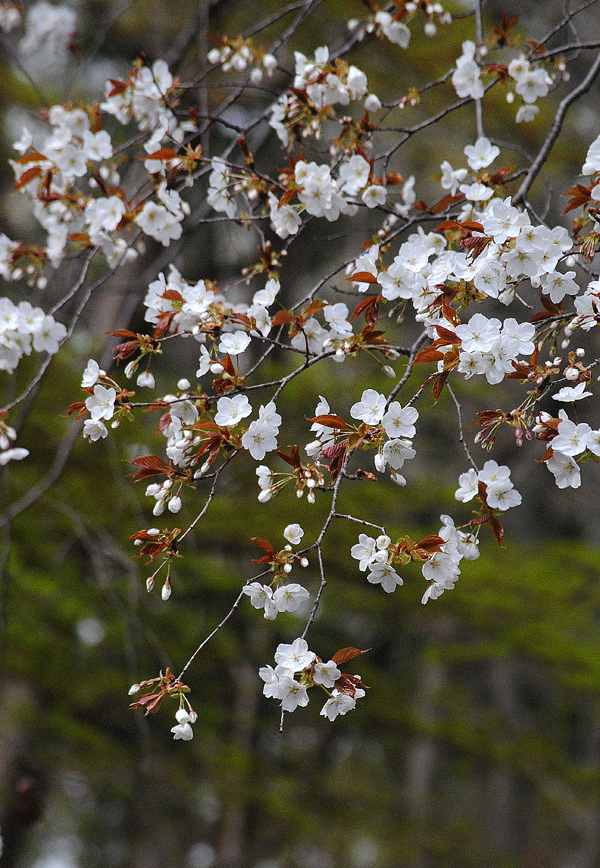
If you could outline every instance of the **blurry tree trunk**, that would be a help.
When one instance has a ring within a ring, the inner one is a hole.
[[[259,691],[255,670],[248,661],[244,661],[230,669],[236,695],[234,707],[234,723],[229,746],[227,777],[227,787],[221,824],[217,863],[220,868],[244,868],[248,864],[246,843],[247,803],[251,774],[251,749],[256,720]]]
[[[35,700],[32,688],[25,681],[3,680],[0,690],[0,832],[3,844],[0,856],[0,868],[13,868],[16,864],[29,827],[41,817],[43,809],[45,785],[40,771],[30,769],[27,760],[27,730],[24,724],[27,710]]]

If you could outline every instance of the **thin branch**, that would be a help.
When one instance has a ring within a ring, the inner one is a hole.
[[[535,179],[539,173],[560,133],[568,110],[573,103],[590,89],[600,70],[600,53],[582,82],[567,95],[560,103],[553,123],[544,143],[541,148],[535,161],[527,173],[526,177],[512,201],[514,205],[524,202],[529,191]]]
[[[455,405],[457,413],[459,429],[459,439],[462,446],[473,469],[477,472],[479,470],[471,454],[465,439],[464,434],[462,420],[462,407],[450,385],[447,382],[446,387],[450,394]]]

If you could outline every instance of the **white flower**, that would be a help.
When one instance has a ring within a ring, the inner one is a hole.
[[[108,430],[102,421],[98,420],[88,419],[84,422],[83,437],[91,441],[96,441],[101,438],[104,438],[108,436]]]
[[[556,484],[559,489],[563,489],[568,487],[577,488],[581,486],[581,480],[580,469],[573,457],[565,455],[557,451],[553,451],[552,457],[546,461],[547,468],[554,474]]]
[[[500,153],[499,147],[491,144],[487,137],[480,137],[474,145],[469,145],[464,148],[464,152],[467,157],[467,161],[470,168],[474,171],[486,167],[491,164]]]
[[[275,661],[290,672],[295,673],[303,670],[310,665],[316,656],[313,652],[309,651],[307,641],[301,638],[297,638],[292,644],[280,644],[275,654]]]
[[[267,452],[274,451],[277,447],[277,437],[278,429],[265,420],[259,419],[252,422],[242,438],[242,447],[250,452],[250,455],[256,460],[262,460]]]
[[[0,452],[0,466],[5,466],[10,460],[22,460],[30,454],[28,449],[15,447],[10,449]]]
[[[191,715],[185,709],[181,708],[176,712],[177,725],[171,728],[171,731],[175,740],[181,739],[186,741],[193,739],[193,732],[191,724],[195,721],[196,717]]]
[[[114,413],[114,404],[116,396],[116,391],[113,387],[107,388],[97,384],[94,388],[94,394],[86,399],[85,405],[89,412],[93,421],[97,421],[101,419],[110,420]]]
[[[155,379],[151,372],[145,371],[139,374],[136,381],[139,388],[155,388]]]
[[[279,612],[295,611],[300,607],[303,602],[309,598],[309,592],[303,587],[296,583],[290,583],[279,587],[273,594],[273,602]]]
[[[339,715],[345,714],[350,710],[354,709],[356,703],[356,699],[347,694],[334,691],[333,695],[324,705],[320,713],[321,715],[326,717],[332,721]]]
[[[384,416],[382,417],[381,422],[386,433],[391,438],[413,438],[416,432],[416,429],[414,424],[418,418],[419,414],[416,408],[412,407],[407,407],[403,408],[399,402],[393,400],[390,404]]]
[[[100,370],[98,363],[94,360],[90,359],[87,364],[85,371],[84,371],[81,384],[82,388],[90,388],[96,384],[99,377],[106,372]]]
[[[294,545],[299,545],[302,538],[304,534],[304,531],[299,524],[295,523],[296,524],[291,524],[286,527],[283,532],[283,536],[291,543]]]
[[[336,681],[340,678],[341,672],[337,667],[333,660],[329,660],[327,663],[319,662],[315,664],[313,675],[313,679],[316,684],[320,684],[328,690],[333,688]]]
[[[455,493],[455,498],[460,501],[467,502],[474,498],[478,493],[478,477],[477,472],[473,469],[471,469],[465,473],[464,473],[459,476],[459,487]]]
[[[369,565],[376,551],[376,543],[375,539],[365,534],[359,534],[359,543],[354,545],[351,550],[351,556],[359,561],[359,568],[361,571],[365,571]]]
[[[462,46],[463,50],[463,55],[456,61],[456,68],[452,76],[452,82],[459,97],[461,98],[470,97],[477,100],[482,98],[484,94],[484,87],[480,77],[480,71],[478,66],[474,59],[475,45],[472,41],[465,41]]]
[[[392,566],[386,563],[371,562],[369,567],[371,571],[366,579],[371,583],[380,583],[384,591],[391,594],[398,586],[403,584],[403,580],[396,572]]]
[[[215,423],[220,426],[232,426],[237,424],[244,418],[248,416],[252,413],[252,408],[246,395],[239,394],[231,398],[224,396],[220,398],[217,403],[217,412],[214,419]]]
[[[275,619],[278,611],[283,611],[276,606],[273,600],[273,594],[272,590],[269,586],[260,584],[259,582],[253,582],[244,586],[243,592],[250,597],[250,601],[252,606],[258,609],[264,609],[264,618],[271,620]]]
[[[222,335],[218,348],[220,352],[229,354],[231,356],[235,356],[244,352],[247,348],[251,341],[250,336],[245,332],[241,331],[232,332],[234,333],[229,332]]]
[[[385,205],[386,199],[386,188],[380,185],[371,185],[364,190],[361,196],[362,201],[368,208],[372,209],[376,207]]]
[[[385,396],[372,389],[363,390],[361,401],[353,404],[350,410],[350,414],[353,418],[361,420],[370,425],[377,425],[382,419],[385,412],[386,401]]]
[[[573,457],[583,452],[587,447],[587,441],[592,432],[591,427],[586,423],[577,424],[566,418],[562,418],[558,425],[558,435],[551,442],[552,449],[565,455]],[[560,412],[564,415],[564,410]]]
[[[280,676],[277,684],[273,689],[273,694],[274,698],[281,699],[281,706],[283,711],[292,712],[298,707],[303,707],[307,705],[309,700],[306,687],[296,681],[289,675],[285,675]]]
[[[582,382],[573,387],[562,387],[557,393],[552,396],[555,400],[565,402],[573,402],[590,396],[593,394],[586,390],[586,382]]]

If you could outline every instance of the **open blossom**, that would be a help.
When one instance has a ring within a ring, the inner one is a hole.
[[[191,711],[187,712],[184,708],[180,708],[176,713],[176,719],[178,722],[176,726],[172,727],[171,731],[175,740],[180,739],[186,741],[191,740],[193,737],[192,723],[196,721],[197,717],[196,713]]]
[[[564,411],[560,411],[561,420],[558,425],[558,435],[551,442],[552,448],[564,455],[573,457],[582,453],[587,447],[587,443],[592,431],[591,427],[586,423],[581,423],[577,424],[568,419]]]
[[[581,382],[574,387],[563,387],[556,393],[552,396],[554,400],[565,402],[574,402],[582,399],[586,397],[590,397],[593,394],[587,390],[587,385],[585,382]]]
[[[559,489],[563,489],[568,487],[577,488],[581,486],[581,475],[579,466],[573,457],[565,455],[558,451],[553,451],[553,455],[545,462],[548,468],[554,475],[556,484]]]
[[[356,707],[356,699],[346,694],[335,690],[330,699],[328,699],[321,710],[320,714],[332,721],[339,715],[343,715]]]
[[[284,530],[283,535],[288,541],[294,545],[299,545],[304,534],[304,531],[299,524],[295,523],[287,526]]]
[[[313,652],[309,651],[307,641],[301,638],[297,638],[292,644],[280,644],[275,654],[275,661],[293,673],[303,670],[310,665],[316,656]]]
[[[84,438],[93,442],[108,436],[108,430],[101,420],[87,419],[84,423],[83,434]]]
[[[94,359],[90,359],[87,364],[85,371],[84,371],[81,384],[82,388],[90,388],[96,384],[100,376],[106,373],[100,369],[98,364]]]
[[[233,426],[237,424],[244,418],[248,416],[252,413],[252,408],[246,395],[239,394],[231,398],[225,396],[218,399],[217,406],[217,412],[215,416],[215,423],[220,426]]]
[[[96,385],[92,396],[88,397],[85,402],[86,407],[90,413],[92,421],[97,421],[103,419],[110,420],[114,414],[114,404],[116,397],[116,390],[111,387],[107,388],[100,385]]]
[[[272,621],[280,610],[275,603],[273,599],[273,592],[271,588],[258,582],[253,582],[244,586],[243,591],[250,599],[251,605],[255,608],[260,609],[264,609],[264,617]]]
[[[308,591],[303,587],[295,582],[279,586],[273,594],[273,602],[279,612],[290,612],[297,611],[300,607],[310,596]]]
[[[225,333],[221,338],[219,345],[219,351],[223,353],[227,353],[231,356],[239,355],[245,351],[249,345],[251,341],[250,335],[245,332],[239,331]]]
[[[489,166],[500,153],[500,149],[496,146],[491,144],[489,140],[485,137],[480,137],[474,145],[469,145],[464,148],[464,152],[467,157],[467,161],[470,168],[474,171]]]
[[[387,563],[372,562],[369,566],[370,572],[367,576],[367,581],[374,584],[380,584],[385,592],[391,593],[399,586],[403,584],[403,581],[391,565]]]
[[[267,452],[274,451],[277,447],[277,439],[278,429],[266,420],[259,419],[253,421],[242,437],[242,444],[243,448],[248,450],[251,456],[256,460],[262,460]]]
[[[385,412],[386,401],[385,396],[372,389],[368,389],[363,392],[360,401],[352,405],[350,409],[350,414],[352,417],[363,421],[370,425],[377,425],[382,419]]]
[[[314,683],[321,685],[327,689],[333,689],[335,682],[341,677],[341,672],[337,667],[333,660],[329,660],[327,663],[317,662],[314,667],[313,676]]]
[[[484,94],[484,88],[481,80],[479,67],[474,58],[475,52],[475,44],[470,41],[465,41],[462,46],[463,50],[463,55],[456,61],[456,68],[452,76],[452,82],[459,98],[471,97],[473,99],[481,99]]]
[[[415,423],[417,421],[419,414],[417,409],[413,407],[402,407],[398,401],[392,401],[381,420],[381,422],[386,433],[390,438],[413,438],[416,432]]]

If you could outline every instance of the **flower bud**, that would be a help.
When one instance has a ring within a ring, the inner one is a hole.
[[[133,695],[139,691],[140,689],[140,685],[136,683],[129,688],[128,695]]]
[[[168,578],[164,584],[161,591],[161,597],[163,601],[167,601],[171,594],[171,588]]]
[[[138,387],[143,388],[155,388],[155,379],[153,375],[147,370],[138,375],[136,383]]]
[[[265,489],[260,492],[258,496],[258,501],[261,503],[267,503],[272,497],[272,492],[270,488],[269,489]]]

